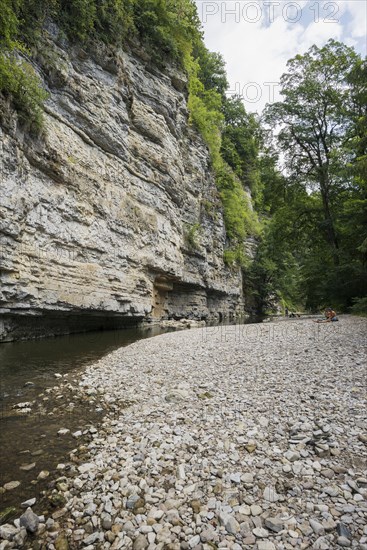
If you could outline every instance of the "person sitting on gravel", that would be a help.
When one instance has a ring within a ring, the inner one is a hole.
[[[334,322],[339,320],[338,319],[336,313],[332,308],[326,308],[324,313],[325,317],[324,319],[320,319],[315,321],[315,322],[320,323]]]
[[[290,318],[299,318],[302,316],[298,313],[294,312],[290,312],[289,315]]]

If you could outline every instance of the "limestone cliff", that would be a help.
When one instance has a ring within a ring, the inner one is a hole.
[[[188,123],[186,78],[173,68],[161,71],[153,67],[144,56],[125,52],[113,55],[101,46],[88,53],[80,48],[67,48],[55,38],[48,41],[36,58],[36,66],[50,94],[46,103],[45,130],[42,136],[34,139],[21,130],[14,116],[4,117],[0,133],[1,152],[0,255],[0,340],[4,341],[37,334],[50,334],[101,327],[119,326],[147,318],[191,316],[195,318],[208,318],[237,313],[243,310],[241,273],[228,270],[223,261],[225,232],[222,214],[214,180],[210,171],[208,150],[199,134]]]

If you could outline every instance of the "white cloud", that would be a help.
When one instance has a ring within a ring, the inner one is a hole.
[[[350,23],[346,25],[346,32],[354,38],[364,38],[365,45],[364,48],[364,53],[366,56],[366,44],[367,22],[367,3],[363,0],[335,0],[339,10],[337,17],[341,17],[347,12],[351,18]]]
[[[301,37],[300,43],[302,44],[302,48],[307,49],[314,44],[319,45],[319,46],[324,44],[331,38],[337,40],[341,40],[343,35],[343,29],[341,25],[337,23],[332,25],[328,24],[322,24],[313,22],[305,29]]]
[[[203,22],[206,46],[212,51],[219,51],[224,56],[231,92],[243,92],[245,106],[248,111],[261,111],[267,102],[280,97],[271,98],[269,83],[278,83],[281,75],[286,69],[286,62],[299,53],[304,54],[312,44],[322,47],[330,37],[354,46],[364,55],[361,37],[364,36],[367,22],[366,3],[362,0],[336,0],[332,2],[323,0],[315,1],[305,0],[294,2],[285,2],[281,0],[269,0],[270,8],[265,9],[264,2],[244,1],[233,1],[197,0],[199,16]]]

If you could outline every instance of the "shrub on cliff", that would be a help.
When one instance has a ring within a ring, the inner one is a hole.
[[[258,235],[261,229],[257,214],[252,210],[251,199],[244,189],[245,185],[254,188],[252,184],[257,178],[257,170],[256,166],[258,152],[255,137],[258,126],[253,117],[247,114],[240,99],[229,99],[224,95],[228,84],[225,77],[224,62],[219,54],[212,54],[202,45],[195,48],[193,53],[197,55],[195,59],[191,56],[185,59],[185,63],[189,78],[189,101],[190,121],[197,127],[207,144],[210,152],[212,167],[214,171],[223,209],[228,245],[224,258],[229,265],[248,265],[248,260],[244,247],[245,239],[251,235]]]
[[[9,99],[12,105],[16,110],[21,121],[28,123],[34,130],[41,130],[43,119],[43,104],[47,96],[47,92],[42,88],[40,80],[38,76],[31,65],[25,61],[21,59],[13,52],[0,52],[0,93],[7,99]]]
[[[0,11],[0,94],[11,103],[18,113],[20,119],[27,122],[33,128],[39,130],[42,125],[42,105],[48,95],[42,87],[39,79],[31,64],[24,59],[28,52],[22,43],[18,41],[20,23],[16,11],[20,6],[20,0],[3,0],[2,7]]]
[[[48,20],[53,20],[58,23],[60,30],[73,42],[77,41],[86,43],[90,40],[101,40],[107,43],[121,46],[132,37],[138,38],[156,60],[160,58],[175,60],[183,64],[183,58],[191,53],[192,42],[200,37],[200,24],[194,4],[189,0],[181,0],[177,2],[170,0],[2,0],[0,15],[0,93],[9,98],[20,115],[38,126],[42,124],[42,105],[46,95],[41,89],[35,72],[24,58],[28,48],[36,48],[38,40]]]

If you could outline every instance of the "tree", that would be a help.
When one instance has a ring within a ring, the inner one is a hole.
[[[196,41],[193,52],[193,56],[198,60],[199,66],[198,77],[206,89],[209,90],[213,89],[219,93],[224,98],[227,89],[229,85],[227,79],[224,60],[221,54],[215,52],[211,52],[205,47],[204,43],[201,41]]]
[[[352,97],[350,109],[353,122],[349,135],[349,140],[347,146],[350,152],[351,161],[347,168],[353,182],[353,195],[351,203],[345,206],[358,215],[358,220],[353,215],[352,227],[354,231],[358,231],[358,235],[359,241],[358,250],[362,255],[365,267],[367,263],[367,59],[356,62],[348,76],[348,82],[351,87],[351,95]]]
[[[281,77],[281,90],[284,100],[266,107],[264,121],[273,128],[277,144],[284,157],[286,182],[282,192],[287,194],[287,204],[282,204],[281,193],[275,196],[273,192],[277,179],[270,171],[263,173],[263,209],[271,217],[262,247],[266,247],[276,234],[272,256],[276,265],[276,283],[283,296],[286,291],[287,266],[279,260],[279,251],[290,251],[299,269],[298,285],[302,285],[305,307],[313,308],[328,303],[344,309],[350,307],[355,300],[364,297],[367,272],[367,187],[366,183],[367,149],[367,65],[353,49],[331,39],[323,48],[312,46],[306,54],[297,56],[288,62],[288,72]],[[280,244],[283,237],[286,243],[286,249]],[[292,291],[292,296],[297,289],[297,284]],[[289,195],[289,189],[293,189],[293,195]]]
[[[222,142],[221,151],[224,159],[234,171],[240,180],[244,187],[248,187],[252,192],[254,199],[257,192],[259,192],[258,185],[257,163],[259,144],[259,125],[253,114],[248,114],[246,111],[242,101],[239,97],[235,96],[230,98],[224,97],[222,103],[222,110],[225,122],[222,134]]]
[[[350,115],[351,91],[347,81],[351,70],[360,59],[353,49],[332,39],[322,48],[313,45],[306,54],[296,56],[287,63],[288,72],[281,77],[281,93],[284,97],[284,101],[275,103],[267,107],[265,115],[266,122],[280,127],[278,142],[285,155],[288,172],[295,180],[300,181],[310,190],[317,190],[320,194],[323,210],[323,222],[322,229],[332,250],[334,265],[339,265],[339,237],[336,229],[333,211],[333,201],[339,189],[345,185],[340,168],[347,162],[347,150],[345,146],[348,140],[348,131],[352,124]]]
[[[277,169],[278,157],[276,152],[270,148],[263,148],[258,161],[259,178],[263,188],[258,207],[261,214],[263,230],[257,246],[254,262],[245,269],[244,277],[245,283],[244,289],[248,304],[259,313],[274,310],[282,303],[292,309],[302,309],[306,300],[306,295],[302,272],[303,260],[307,258],[312,238],[310,232],[313,220],[310,214],[312,210],[314,218],[319,212],[313,203],[312,199],[300,185],[295,185]]]
[[[13,0],[3,0],[2,5],[0,11],[0,50],[11,48],[15,45],[14,41],[18,32],[19,22],[18,18],[16,14],[18,7],[17,3],[13,2]]]

